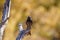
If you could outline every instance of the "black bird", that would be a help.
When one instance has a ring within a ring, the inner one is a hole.
[[[23,37],[27,34],[31,35],[30,29],[31,29],[32,22],[31,17],[28,16],[26,23],[27,27],[26,30],[23,29],[22,24],[19,24],[19,28],[20,32],[17,37],[16,40],[22,40]]]
[[[30,30],[31,29],[32,21],[31,17],[29,15],[26,22],[27,28],[26,30]],[[31,32],[30,31],[26,34],[31,35]]]

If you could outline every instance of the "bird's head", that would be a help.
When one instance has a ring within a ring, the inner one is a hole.
[[[32,25],[32,19],[29,15],[26,22],[27,27],[28,26]]]

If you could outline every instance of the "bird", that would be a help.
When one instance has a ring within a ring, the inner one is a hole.
[[[2,40],[3,34],[6,27],[6,25],[8,22],[9,16],[10,18],[10,13],[11,1],[10,0],[6,0],[4,4],[3,13],[2,12],[3,16],[2,14],[2,20],[0,24],[0,31],[1,35],[0,33],[1,37],[0,35],[1,39]]]
[[[32,19],[29,15],[26,22],[27,27],[26,31],[27,30],[31,29],[31,26],[33,22],[32,23]],[[31,35],[31,32],[29,30],[28,35]]]
[[[17,40],[22,40],[26,34],[31,34],[30,31],[32,23],[32,21],[30,17],[28,16],[26,23],[27,27],[26,30],[24,30],[22,24],[19,24],[19,33],[16,39]]]

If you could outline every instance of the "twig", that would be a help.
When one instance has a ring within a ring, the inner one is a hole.
[[[0,35],[1,39],[2,40],[3,33],[6,26],[6,24],[8,21],[8,20],[10,13],[10,2],[11,4],[10,0],[6,0],[6,3],[5,1],[4,6],[2,18],[2,22],[0,24],[0,31],[1,35],[0,33],[1,37]]]

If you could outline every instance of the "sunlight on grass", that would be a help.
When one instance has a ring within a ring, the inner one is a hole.
[[[55,35],[58,36],[58,38],[60,38],[60,34],[59,34],[60,30],[59,29],[60,29],[60,27],[59,26],[60,26],[60,23],[59,22],[60,22],[60,19],[59,19],[60,18],[60,3],[57,3],[55,7],[56,0],[19,0],[17,1],[17,0],[11,0],[12,1],[12,4],[11,4],[11,12],[10,12],[10,18],[9,18],[9,21],[8,24],[6,25],[6,28],[4,33],[4,37],[3,40],[15,40],[18,33],[18,26],[17,26],[19,22],[24,24],[23,25],[25,25],[25,21],[26,21],[27,16],[31,16],[33,20],[33,25],[32,25],[31,33],[33,34],[31,36],[29,35],[28,36],[26,35],[26,37],[23,38],[23,40],[50,40],[51,39],[51,40],[54,39],[52,38]],[[2,9],[0,9],[0,21],[2,19]],[[1,7],[3,6],[4,1],[1,0],[0,5],[2,5],[2,6],[0,6]],[[24,28],[27,28],[24,26]],[[58,31],[56,31],[57,29]],[[58,0],[57,0],[58,1]],[[59,1],[60,2],[60,1]],[[58,25],[59,24],[59,25]],[[59,35],[59,36],[58,36]]]

